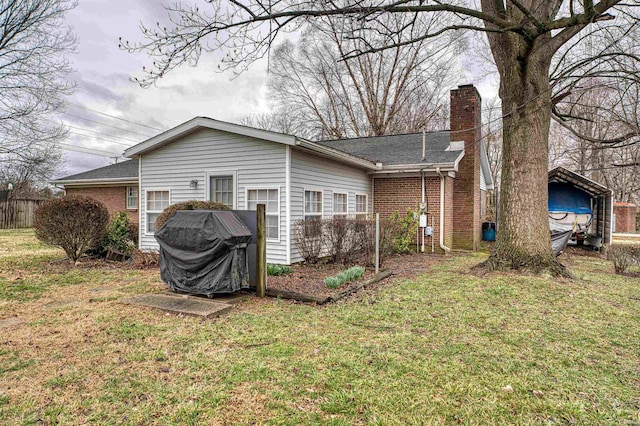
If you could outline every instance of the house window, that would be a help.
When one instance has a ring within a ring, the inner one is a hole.
[[[147,233],[153,233],[156,231],[155,224],[157,218],[163,210],[170,205],[170,194],[169,190],[155,190],[146,192],[146,207],[147,229]]]
[[[275,241],[279,240],[279,189],[247,189],[247,210],[257,210],[257,204],[264,204],[266,209],[266,234],[267,240]]]
[[[134,210],[138,208],[138,188],[134,186],[129,186],[131,187],[126,187],[126,209],[134,209]]]
[[[348,207],[347,194],[345,193],[333,193],[333,214],[335,218],[346,218],[347,216]]]
[[[232,209],[234,208],[234,187],[233,176],[229,175],[230,176],[210,176],[210,200],[223,204]]]
[[[305,205],[304,210],[305,220],[318,219],[322,218],[322,191],[305,191]]]
[[[367,195],[363,195],[357,194],[356,197],[356,209],[355,211],[356,215],[356,219],[366,219],[367,217]]]

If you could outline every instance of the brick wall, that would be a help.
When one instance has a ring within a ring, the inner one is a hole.
[[[481,237],[480,186],[480,158],[481,122],[481,97],[475,88],[471,85],[465,85],[451,91],[450,98],[450,141],[465,141],[465,154],[459,165],[453,187],[453,248],[468,249],[476,250]]]
[[[396,211],[403,215],[409,210],[418,211],[422,195],[422,189],[420,177],[395,177],[391,178],[382,177],[374,179],[374,213],[380,213],[381,218],[387,218]],[[441,252],[439,245],[440,219],[440,178],[436,176],[426,176],[425,182],[428,217],[428,225],[431,226],[433,214],[434,244],[436,251]],[[447,177],[445,183],[445,232],[444,237],[445,245],[450,246],[452,239],[452,229],[453,207],[450,201],[453,195],[453,179]],[[430,249],[431,241],[427,236],[425,243]]]
[[[119,211],[126,211],[129,217],[132,222],[138,223],[138,210],[126,210],[126,186],[110,186],[108,187],[97,187],[75,188],[65,188],[66,196],[82,195],[91,197],[104,203],[111,215]]]
[[[614,203],[613,212],[616,216],[615,223],[615,228],[614,232],[621,233],[635,233],[636,229],[636,206],[631,203],[617,202]]]

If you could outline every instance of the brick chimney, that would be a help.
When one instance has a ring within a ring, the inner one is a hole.
[[[453,248],[462,249],[476,250],[481,239],[480,182],[481,117],[481,98],[474,85],[463,85],[450,91],[450,142],[464,141],[465,155],[459,164],[459,168],[454,180],[453,199]]]

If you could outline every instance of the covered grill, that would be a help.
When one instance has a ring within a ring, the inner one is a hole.
[[[156,232],[155,237],[160,246],[160,267],[162,280],[174,291],[181,291],[194,294],[204,294],[209,296],[216,293],[228,293],[249,287],[249,275],[247,255],[247,247],[253,236],[251,232],[235,213],[230,211],[186,210],[177,212]]]

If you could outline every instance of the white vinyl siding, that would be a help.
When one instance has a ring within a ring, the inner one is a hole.
[[[138,188],[134,186],[128,186],[130,187],[126,187],[126,209],[133,210],[137,210],[138,208]]]
[[[291,150],[291,219],[293,228],[295,222],[305,218],[305,191],[322,192],[322,217],[331,217],[333,210],[333,192],[347,193],[347,213],[349,217],[355,215],[356,201],[356,194],[367,195],[367,201],[370,205],[372,198],[372,180],[365,170],[337,162],[333,160],[306,153],[294,147]],[[294,241],[291,243],[291,262],[298,262],[302,260],[299,254]],[[368,211],[372,210],[368,204]]]
[[[170,205],[170,190],[148,190],[146,193],[146,230],[147,234],[152,234],[156,231],[155,222],[160,213]]]
[[[193,200],[206,200],[210,198],[209,176],[234,176],[234,208],[241,210],[247,209],[247,189],[256,189],[265,187],[278,189],[279,204],[278,219],[278,240],[267,241],[267,262],[283,264],[287,262],[286,237],[285,158],[286,145],[210,129],[201,129],[143,155],[143,160],[140,164],[140,174],[141,196],[145,197],[145,189],[164,188],[171,188],[171,203]],[[158,250],[158,245],[152,235],[143,234],[140,241],[141,250]],[[191,188],[189,183],[195,179],[204,183]],[[142,211],[140,217],[142,222],[146,222],[146,212]],[[146,200],[141,198],[141,208],[144,209]],[[145,223],[139,225],[144,229]]]
[[[256,210],[258,204],[264,204],[266,212],[266,233],[267,241],[278,241],[280,237],[279,233],[280,213],[279,204],[280,198],[278,189],[247,189],[247,210]]]
[[[334,192],[333,195],[333,216],[337,218],[346,218],[348,213],[348,194],[344,193]]]

